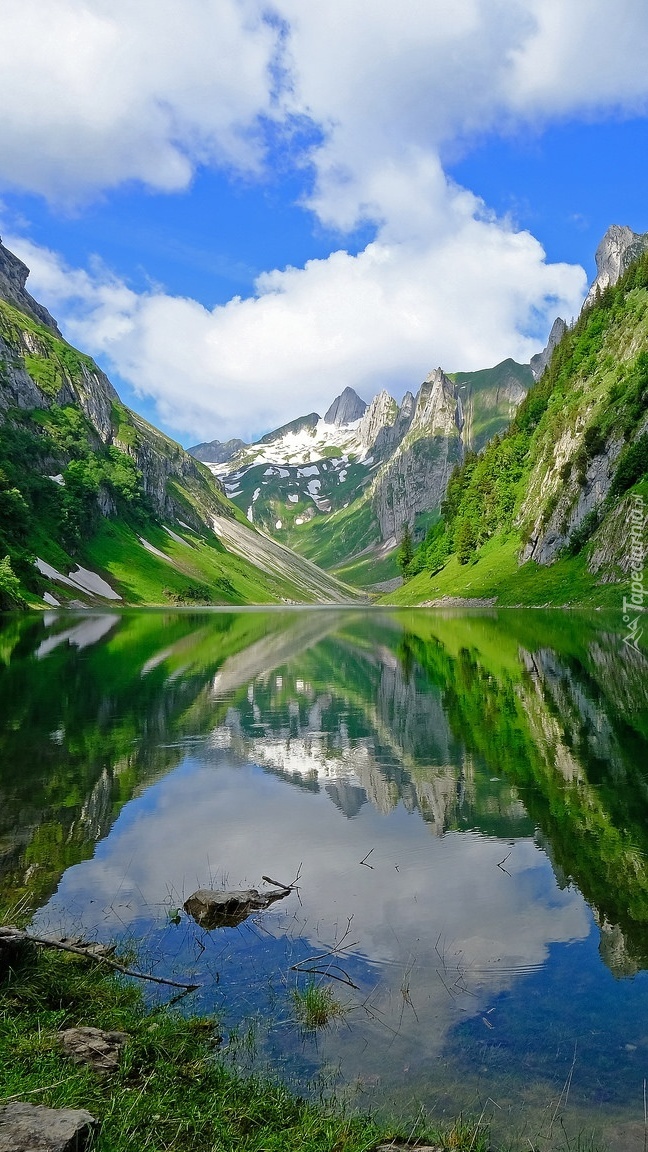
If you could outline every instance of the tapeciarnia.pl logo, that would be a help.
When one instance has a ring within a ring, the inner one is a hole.
[[[643,495],[633,493],[630,514],[630,566],[629,573],[631,578],[630,597],[623,596],[623,621],[626,626],[626,633],[623,638],[624,643],[638,651],[643,629],[640,625],[641,615],[644,609],[644,601],[648,593],[644,584],[645,538],[646,515]]]

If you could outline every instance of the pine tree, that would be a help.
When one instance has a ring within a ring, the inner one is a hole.
[[[402,575],[406,577],[414,555],[414,549],[411,531],[408,523],[406,523],[402,532],[401,541],[397,556],[397,562]]]

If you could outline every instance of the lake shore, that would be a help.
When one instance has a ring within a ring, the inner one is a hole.
[[[0,1016],[0,1107],[15,1100],[55,1108],[86,1109],[99,1123],[90,1147],[99,1152],[181,1149],[188,1152],[368,1152],[389,1143],[398,1149],[409,1139],[441,1151],[485,1152],[490,1147],[487,1132],[465,1118],[441,1131],[426,1125],[422,1116],[412,1117],[411,1122],[390,1125],[344,1111],[335,1100],[315,1103],[293,1096],[285,1087],[265,1079],[241,1075],[229,1057],[215,1017],[189,1018],[170,1007],[147,1008],[139,989],[98,965],[69,955],[26,946],[11,961],[0,958],[1,1011]],[[61,1051],[60,1032],[72,1027],[94,1027],[128,1034],[116,1071],[102,1076],[73,1062]]]

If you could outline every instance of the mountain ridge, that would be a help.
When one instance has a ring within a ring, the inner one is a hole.
[[[358,595],[303,558],[289,556],[276,542],[256,532],[227,497],[211,471],[163,433],[123,405],[110,380],[90,358],[66,342],[52,317],[24,289],[29,270],[0,242],[0,609],[28,603],[84,607],[104,603],[153,603],[344,602]]]

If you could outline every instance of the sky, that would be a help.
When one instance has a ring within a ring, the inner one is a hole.
[[[290,0],[3,0],[0,11],[0,236],[31,268],[28,289],[53,312],[68,340],[97,358],[127,403],[185,445],[237,436],[249,441],[307,411],[323,411],[349,385],[367,401],[384,387],[398,399],[440,364],[448,372],[488,367],[509,356],[524,362],[544,345],[553,318],[576,316],[595,269],[594,250],[611,222],[648,232],[648,4],[641,0],[523,0],[329,0],[327,5]]]

